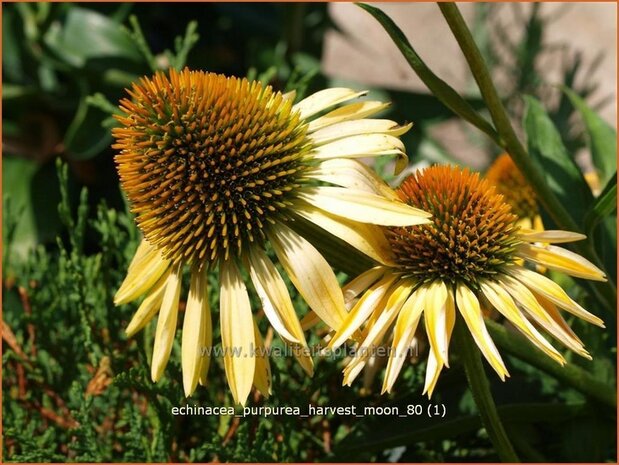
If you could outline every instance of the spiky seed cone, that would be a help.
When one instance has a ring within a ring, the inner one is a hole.
[[[539,213],[535,192],[526,180],[509,155],[505,153],[499,156],[492,164],[486,173],[486,178],[491,184],[495,186],[498,193],[504,196],[504,200],[512,207],[512,212],[520,218],[535,218]]]
[[[439,279],[444,282],[463,282],[473,288],[477,288],[477,280],[494,276],[502,266],[514,261],[513,254],[515,246],[520,243],[515,234],[517,217],[511,213],[511,208],[487,181],[480,179],[478,174],[448,166],[434,166],[409,176],[398,189],[398,194],[405,203],[429,212],[433,215],[433,223],[409,227],[388,228],[387,236],[395,253],[397,262],[405,273],[427,283]]]
[[[158,246],[166,258],[187,263],[197,262],[201,265],[237,254],[251,242],[263,240],[265,227],[283,213],[304,169],[303,158],[309,147],[306,136],[306,126],[292,110],[291,102],[259,83],[226,76],[184,69],[181,73],[171,69],[168,76],[160,72],[151,78],[143,78],[128,91],[132,99],[122,99],[120,108],[126,114],[117,118],[123,127],[112,130],[117,143],[112,147],[121,151],[115,158],[122,183],[143,234],[150,243]]]

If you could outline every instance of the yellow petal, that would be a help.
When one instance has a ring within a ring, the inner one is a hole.
[[[582,352],[583,348],[581,343],[563,330],[563,328],[554,321],[540,304],[531,291],[524,285],[517,280],[509,276],[503,276],[497,280],[504,287],[535,321],[550,334],[570,349],[578,353]]]
[[[345,188],[326,186],[318,186],[305,189],[298,194],[300,198],[317,207],[333,214],[355,221],[386,226],[404,226],[424,224],[429,223],[430,214],[399,201],[395,201],[370,193]]]
[[[353,382],[365,366],[365,363],[352,363],[345,367],[343,374],[344,374],[343,379],[343,385],[347,386],[351,386]]]
[[[202,345],[205,349],[212,350],[213,343],[212,328],[212,324],[210,310],[207,303],[206,309],[207,308],[209,312],[207,316],[202,319],[203,330],[202,328],[203,340]],[[199,383],[204,386],[207,384],[208,374],[210,366],[210,353],[205,353],[201,359],[200,372]]]
[[[313,150],[310,155],[313,159],[356,158],[361,158],[394,155],[407,161],[407,157],[405,153],[405,148],[401,140],[394,136],[379,134],[364,134],[350,137],[325,144]]]
[[[419,322],[425,305],[425,297],[426,287],[420,287],[410,295],[400,310],[394,329],[391,350],[386,370],[381,393],[390,392],[400,372],[404,362],[409,352]]]
[[[221,289],[220,294],[220,319],[222,346],[226,376],[235,402],[244,405],[250,392],[253,382],[255,370],[255,340],[252,314],[249,299],[245,285],[237,268],[232,260],[226,260],[220,264]]]
[[[261,300],[264,311],[272,326],[283,338],[295,343],[306,344],[302,329],[293,307],[289,293],[284,282],[276,268],[263,250],[258,247],[251,247],[249,253],[248,266],[251,278],[257,293]]]
[[[604,273],[589,261],[577,254],[562,248],[550,245],[543,247],[531,244],[522,244],[517,248],[517,253],[520,257],[555,270],[563,272],[572,276],[599,281],[606,281]]]
[[[140,252],[141,245],[137,252],[141,255],[140,260],[133,262],[130,266],[126,277],[121,286],[114,297],[114,301],[115,305],[120,305],[134,300],[151,289],[168,268],[170,263],[169,260],[163,259],[159,251],[153,248],[145,252]],[[149,248],[149,245],[144,248]]]
[[[357,349],[356,354],[349,366],[351,369],[356,365],[364,366],[373,353],[376,346],[380,344],[385,334],[397,316],[406,300],[407,300],[415,284],[412,280],[405,279],[400,281],[390,289],[389,297],[385,306],[374,323],[370,326],[366,336]],[[354,380],[353,376],[350,381]]]
[[[435,355],[445,366],[449,367],[448,358],[448,353],[449,343],[455,322],[455,305],[452,293],[442,281],[436,281],[428,286],[425,296],[425,308],[424,317],[426,329],[432,350],[435,352]]]
[[[152,288],[147,296],[140,305],[138,309],[132,318],[126,329],[126,333],[128,337],[132,336],[143,328],[148,323],[160,309],[168,277],[170,273],[170,269],[167,269],[156,284]]]
[[[380,266],[376,266],[366,271],[355,278],[343,287],[342,290],[346,304],[357,298],[358,295],[365,291],[385,274],[387,268]]]
[[[309,377],[313,376],[314,370],[314,364],[309,347],[305,346],[291,344],[287,344],[291,349],[294,356],[297,361]]]
[[[392,200],[399,200],[397,194],[371,169],[364,164],[356,160],[352,159],[337,158],[328,160],[322,162],[313,170],[306,174],[307,177],[316,179],[343,187],[347,187],[355,190],[359,190],[379,195]]]
[[[379,226],[361,223],[349,220],[340,216],[333,215],[318,208],[304,202],[299,202],[295,211],[295,213],[322,228],[337,237],[343,240],[377,262],[385,264],[389,264],[393,263],[393,253],[388,241],[385,236],[383,231]]]
[[[508,272],[519,281],[526,285],[531,290],[542,295],[552,302],[560,307],[586,321],[601,327],[605,327],[601,319],[587,311],[581,306],[570,298],[566,292],[556,283],[550,279],[542,275],[528,269],[519,267],[511,267]]]
[[[464,284],[458,284],[456,288],[456,300],[458,309],[464,320],[476,344],[484,356],[503,381],[509,374],[499,353],[489,334],[485,325],[482,312],[477,298],[471,290]]]
[[[534,292],[535,297],[547,313],[554,321],[573,342],[576,347],[581,348],[575,353],[589,360],[593,359],[585,349],[582,341],[574,332],[562,316],[556,306],[551,302],[540,295]]]
[[[191,273],[189,294],[187,301],[183,325],[181,349],[182,353],[181,359],[182,365],[183,383],[185,394],[188,397],[192,394],[197,386],[201,372],[202,360],[206,355],[203,353],[205,338],[204,332],[206,328],[203,320],[210,319],[210,310],[208,300],[208,284],[205,270],[199,271],[194,269]]]
[[[582,234],[568,231],[558,230],[552,230],[538,231],[530,229],[522,229],[518,231],[518,236],[522,239],[528,242],[558,243],[565,243],[583,240],[587,237]]]
[[[256,340],[256,349],[255,370],[253,383],[260,392],[267,398],[270,396],[272,384],[270,364],[267,350],[264,344],[263,340],[256,323],[254,319],[253,323],[255,342]]]
[[[535,328],[524,316],[508,293],[498,285],[491,281],[480,282],[481,290],[490,303],[495,308],[537,347],[549,356],[562,365],[566,363],[563,357]]]
[[[165,289],[157,323],[151,367],[151,378],[156,383],[161,377],[169,359],[171,352],[176,330],[178,308],[181,286],[181,280],[182,268],[180,264],[175,264],[168,278]]]
[[[300,323],[303,330],[304,331],[309,329],[317,325],[317,324],[321,322],[321,320],[318,316],[314,311],[310,310],[302,319]]]
[[[140,264],[147,256],[151,255],[155,252],[155,248],[150,245],[145,239],[142,239],[136,251],[128,268],[129,271],[140,265]]]
[[[390,103],[386,103],[378,101],[362,101],[348,104],[331,111],[323,116],[322,116],[311,121],[308,126],[308,133],[312,133],[322,128],[344,121],[360,119],[373,115],[381,111],[390,106]]]
[[[301,119],[305,119],[338,104],[367,94],[367,91],[357,91],[346,88],[330,88],[312,94],[293,106],[293,109],[299,111]]]
[[[280,223],[269,232],[268,236],[279,260],[295,286],[313,311],[326,323],[333,328],[338,328],[343,321],[347,314],[344,303],[343,295],[333,271],[322,255],[306,240],[286,226]]]
[[[427,393],[429,398],[431,398],[434,389],[438,380],[441,371],[443,367],[442,361],[438,360],[435,355],[434,351],[430,350],[429,352],[426,369],[424,389],[422,395]]]
[[[390,289],[393,283],[396,279],[396,275],[388,274],[368,289],[347,316],[343,323],[336,329],[336,333],[329,343],[328,348],[334,350],[349,339],[369,317],[371,313],[377,309],[380,311],[379,305]]]
[[[384,119],[357,119],[359,120],[346,121],[330,125],[311,134],[311,138],[315,146],[321,145],[348,137],[363,134],[385,134],[393,136],[399,136],[407,132],[412,127],[412,123],[402,126],[393,121]]]

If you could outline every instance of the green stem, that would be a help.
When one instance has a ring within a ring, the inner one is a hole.
[[[462,320],[458,319],[455,329],[455,336],[457,347],[465,369],[467,380],[480,414],[482,422],[495,448],[500,459],[504,462],[520,462],[503,426],[491,393],[490,386],[483,367],[480,353],[471,336],[464,325]]]
[[[451,2],[439,2],[438,5],[451,30],[460,46],[487,106],[499,136],[498,143],[502,148],[508,152],[535,192],[539,201],[560,229],[571,231],[581,231],[581,229],[571,216],[565,207],[554,194],[546,181],[544,176],[519,140],[513,128],[505,108],[498,94],[484,60],[456,4]],[[594,285],[609,308],[615,308],[616,296],[616,289],[612,283],[608,282]],[[574,249],[581,255],[587,258],[601,268],[603,267],[589,240],[572,244]]]
[[[539,369],[586,395],[615,409],[617,405],[616,388],[609,384],[600,381],[583,369],[572,363],[562,366],[555,362],[529,343],[524,337],[509,331],[501,325],[486,319],[486,325],[494,341],[502,350]]]

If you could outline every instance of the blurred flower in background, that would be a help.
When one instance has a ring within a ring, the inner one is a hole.
[[[534,191],[514,163],[509,154],[505,153],[500,155],[491,165],[486,172],[485,177],[490,183],[496,187],[496,192],[504,196],[504,201],[509,204],[513,212],[519,219],[519,225],[524,228],[542,231],[543,225]]]

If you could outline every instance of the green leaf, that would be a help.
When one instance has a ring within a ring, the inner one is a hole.
[[[585,218],[585,229],[589,235],[600,221],[614,212],[617,207],[617,175],[615,171],[614,176],[609,181],[600,195],[596,198],[594,203]]]
[[[68,153],[71,158],[77,160],[83,160],[92,158],[99,154],[110,144],[112,139],[109,130],[103,123],[108,114],[97,107],[90,104],[88,96],[84,96],[80,101],[77,111],[71,123],[64,136],[64,143]]]
[[[135,43],[124,31],[120,25],[107,17],[92,10],[78,7],[73,7],[68,11],[66,20],[63,26],[50,28],[44,39],[46,43],[54,52],[68,63],[76,67],[83,67],[90,58],[120,57],[136,62],[144,61]]]
[[[379,9],[363,3],[357,5],[372,15],[383,27],[392,39],[411,67],[432,93],[444,104],[455,113],[488,135],[494,141],[498,142],[498,136],[491,124],[482,117],[450,86],[431,71],[414,49],[400,28],[383,12]]]
[[[560,135],[539,100],[531,96],[524,96],[526,107],[523,122],[523,127],[527,136],[528,151],[531,156],[538,164],[540,169],[544,174],[549,186],[568,210],[573,219],[579,224],[583,224],[584,217],[593,201],[593,196],[582,173],[572,157],[568,154]]]
[[[24,158],[11,156],[6,154],[2,156],[3,167],[2,172],[3,196],[9,204],[12,219],[3,214],[3,225],[7,226],[9,222],[14,222],[14,232],[11,247],[11,262],[14,258],[25,259],[33,248],[39,243],[53,239],[60,228],[60,222],[55,209],[59,196],[58,186],[54,173],[54,167],[52,162],[42,166],[35,162]]]
[[[588,106],[584,100],[573,91],[567,87],[563,87],[563,90],[570,100],[572,104],[579,112],[585,124],[593,162],[600,176],[600,184],[605,185],[611,177],[617,170],[617,134],[615,129],[613,128]]]

